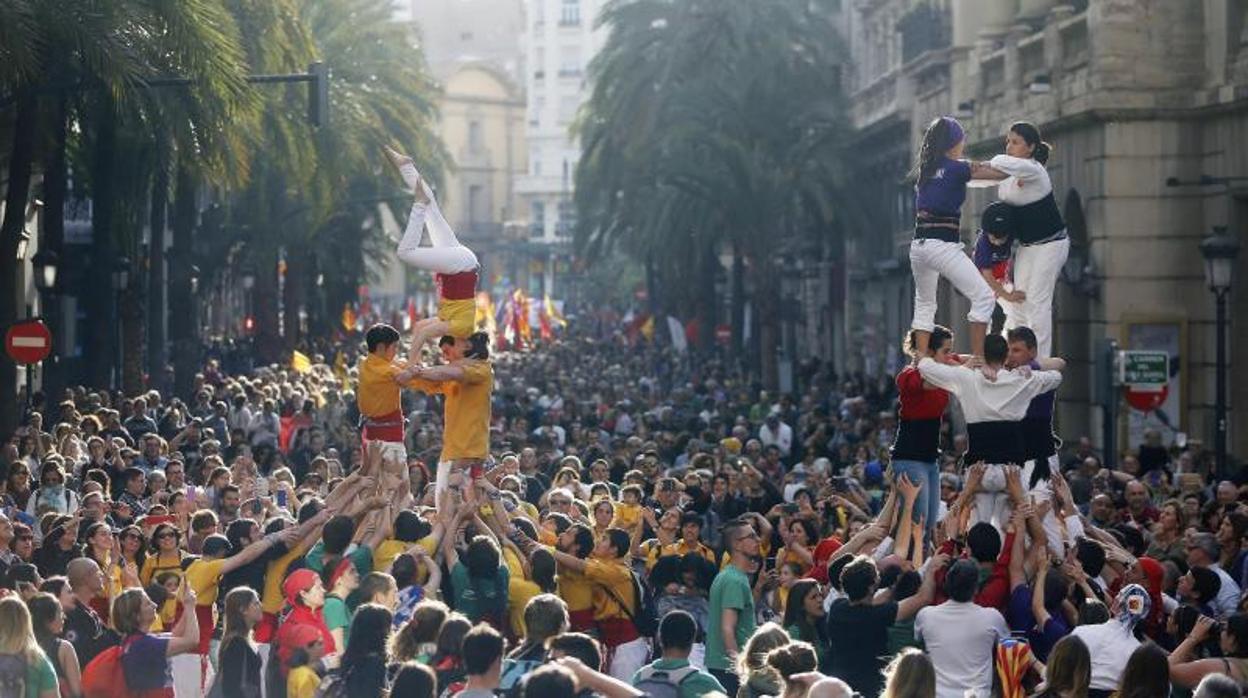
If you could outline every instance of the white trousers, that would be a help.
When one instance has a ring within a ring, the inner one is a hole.
[[[1054,504],[1044,518],[1042,522],[1046,535],[1048,547],[1055,558],[1064,559],[1065,553],[1065,536],[1055,512],[1056,508]],[[1053,491],[1049,479],[1042,479],[1029,489],[1031,504],[1036,505],[1046,501],[1052,502]],[[1028,460],[1024,465],[1021,476],[1025,487],[1030,483],[1032,474],[1036,466],[1036,460]],[[1048,457],[1050,473],[1060,473],[1060,460],[1058,455],[1054,454]]]
[[[1051,242],[1028,246],[1019,246],[1015,252],[1014,267],[1014,288],[1025,292],[1027,299],[1015,305],[1011,326],[1027,326],[1036,334],[1038,358],[1051,357],[1053,330],[1053,302],[1056,283],[1069,254],[1070,244],[1069,237]]]
[[[911,242],[910,259],[915,286],[913,329],[930,332],[934,328],[937,308],[937,294],[939,278],[943,276],[964,296],[971,302],[971,309],[966,318],[971,322],[990,324],[995,304],[995,295],[990,287],[965,251],[961,243],[930,239],[916,239]]]
[[[214,673],[207,656],[194,653],[186,653],[169,658],[175,698],[201,698],[212,684]]]
[[[646,638],[639,638],[618,646],[614,650],[608,673],[613,677],[622,681],[630,682],[634,673],[647,664],[650,653],[650,646]]]
[[[1004,531],[1009,522],[1010,512],[1010,503],[1007,490],[1004,466],[999,464],[987,464],[979,489],[974,495],[975,501],[975,509],[971,519],[971,524],[986,522],[991,524],[1000,531]]]
[[[460,244],[454,232],[446,221],[435,200],[428,203],[413,203],[406,228],[397,249],[397,256],[407,265],[437,273],[450,274],[469,271],[480,266],[473,251]],[[426,226],[429,232],[431,247],[424,247],[420,245]]]

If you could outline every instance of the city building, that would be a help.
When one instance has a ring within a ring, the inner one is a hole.
[[[842,30],[852,58],[845,75],[858,139],[855,156],[863,167],[863,197],[878,225],[847,238],[846,344],[845,368],[873,373],[898,368],[898,349],[911,317],[913,291],[907,255],[913,223],[912,186],[906,181],[925,127],[936,115],[953,114],[967,127],[968,157],[983,159],[1001,151],[1009,124],[1020,119],[1035,122],[1055,149],[1048,165],[1073,244],[1057,290],[1055,353],[1071,361],[1060,395],[1058,422],[1068,424],[1067,437],[1089,427],[1095,442],[1103,425],[1095,385],[1106,377],[1097,364],[1105,338],[1115,338],[1123,349],[1165,349],[1171,356],[1171,379],[1162,408],[1146,414],[1129,409],[1115,426],[1119,445],[1137,445],[1145,428],[1158,429],[1167,443],[1200,440],[1210,449],[1214,432],[1215,366],[1215,302],[1205,280],[1200,240],[1222,226],[1248,244],[1248,82],[1248,6],[1231,0],[1079,0],[850,0],[842,4]],[[942,282],[940,320],[965,338],[967,302]],[[1248,299],[1248,251],[1238,257],[1229,317],[1242,320]],[[975,189],[963,210],[963,238],[970,241],[980,212],[996,192]],[[1248,410],[1230,411],[1230,452],[1248,453]],[[1248,405],[1248,381],[1231,378],[1231,405]],[[1231,347],[1248,340],[1248,321],[1231,324]]]
[[[515,221],[521,213],[517,208],[515,191],[517,178],[525,174],[527,160],[522,40],[524,9],[522,0],[413,0],[411,12],[421,47],[431,70],[443,90],[438,102],[440,135],[451,161],[438,194],[445,216],[462,241],[475,251],[483,266],[481,288],[502,293],[512,286],[516,268],[529,267],[525,249],[517,249],[516,240],[527,246],[523,235],[508,234],[509,227],[525,232]],[[409,276],[409,289],[424,289],[417,297],[429,295],[428,275]]]
[[[576,221],[573,199],[573,182],[581,147],[571,133],[571,127],[584,100],[588,97],[587,67],[606,39],[604,32],[595,29],[596,19],[604,2],[600,0],[526,0],[525,35],[525,79],[528,108],[526,135],[529,153],[527,173],[518,179],[516,190],[520,208],[519,220],[524,221],[531,252],[528,283],[523,285],[531,295],[545,292],[561,298],[570,293],[569,283],[573,266],[571,242]]]

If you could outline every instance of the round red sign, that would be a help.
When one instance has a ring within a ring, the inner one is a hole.
[[[49,356],[52,350],[52,337],[50,331],[42,321],[36,320],[28,320],[16,324],[10,327],[6,335],[5,345],[8,356],[19,364],[31,364],[40,362]]]

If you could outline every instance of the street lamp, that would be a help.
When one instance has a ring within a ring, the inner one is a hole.
[[[34,272],[34,282],[37,289],[41,292],[46,292],[55,288],[57,280],[59,259],[56,253],[46,249],[41,249],[31,260]]]
[[[1227,406],[1226,383],[1227,378],[1226,341],[1226,307],[1236,258],[1241,244],[1235,237],[1229,234],[1225,226],[1215,226],[1213,235],[1202,240],[1200,248],[1205,261],[1205,276],[1209,288],[1216,296],[1216,335],[1217,339],[1216,362],[1216,381],[1215,449],[1218,477],[1226,477],[1227,441]]]

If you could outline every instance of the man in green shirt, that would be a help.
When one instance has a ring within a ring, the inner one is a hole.
[[[661,658],[637,671],[631,679],[631,685],[647,693],[659,693],[653,690],[661,685],[669,684],[677,687],[680,698],[698,698],[713,692],[724,693],[724,688],[714,676],[691,666],[688,660],[697,631],[697,625],[692,615],[683,610],[672,610],[661,619],[658,635],[663,654]]]
[[[757,532],[746,522],[738,522],[727,527],[724,536],[730,555],[730,562],[716,577],[710,590],[709,609],[710,626],[706,630],[706,665],[711,674],[720,682],[728,696],[736,695],[739,684],[735,669],[738,654],[755,629],[755,606],[749,575],[757,570],[760,560],[759,548],[760,542]]]

